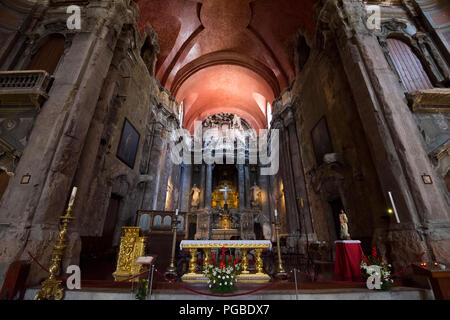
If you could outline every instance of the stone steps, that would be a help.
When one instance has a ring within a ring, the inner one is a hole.
[[[312,289],[299,289],[297,297],[294,290],[270,290],[243,296],[220,298],[222,297],[213,297],[195,294],[182,289],[174,290],[154,290],[150,300],[221,300],[225,301],[230,300],[326,300],[430,300],[434,299],[432,291],[424,289],[404,287],[395,287],[388,291],[377,291],[361,288]],[[66,291],[65,300],[134,300],[134,295],[130,293],[130,289],[107,289],[85,288],[87,289],[76,291]],[[38,289],[39,288],[31,288],[26,290],[25,300],[32,300]],[[203,289],[202,292],[208,292]]]

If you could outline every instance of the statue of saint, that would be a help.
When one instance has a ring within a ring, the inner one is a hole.
[[[254,181],[254,185],[250,188],[251,194],[251,207],[254,208],[260,208],[261,206],[261,189]]]
[[[264,222],[262,225],[263,233],[265,241],[266,240],[271,240],[272,238],[272,225],[268,222]]]
[[[200,201],[200,194],[201,190],[194,184],[191,190],[191,191],[190,195],[192,196],[191,203],[191,208],[194,209],[198,209]]]
[[[350,235],[348,231],[348,220],[347,216],[344,211],[342,209],[339,215],[340,225],[340,236],[342,240],[351,240]]]

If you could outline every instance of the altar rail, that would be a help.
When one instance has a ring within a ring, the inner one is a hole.
[[[180,242],[180,250],[184,249],[189,250],[191,257],[189,261],[189,272],[181,277],[184,282],[207,282],[207,278],[201,273],[197,273],[197,250],[199,249],[203,250],[204,255],[203,264],[203,270],[205,270],[210,262],[209,258],[212,249],[231,248],[240,250],[242,257],[241,263],[242,269],[242,273],[237,278],[238,282],[257,283],[264,283],[270,281],[270,276],[264,273],[263,264],[263,260],[261,256],[263,249],[272,250],[272,243],[267,240],[185,240]],[[256,273],[251,273],[248,269],[248,263],[247,254],[250,249],[254,249],[255,253],[255,267]]]
[[[7,114],[28,113],[38,111],[43,103],[48,97],[47,93],[51,83],[51,77],[46,71],[40,70],[27,70],[23,71],[0,71],[0,111],[3,115]]]
[[[171,225],[172,217],[175,216],[175,211],[166,211],[144,210],[137,211],[136,226],[140,226],[144,233],[163,233],[167,234],[172,233]],[[187,225],[186,212],[178,212],[178,219],[179,223],[177,231],[178,233],[183,234],[186,232]]]

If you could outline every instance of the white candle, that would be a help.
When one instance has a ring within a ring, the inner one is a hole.
[[[389,190],[388,193],[388,194],[392,205],[396,220],[397,223],[400,223],[399,217],[397,212],[395,204],[393,198],[392,194]]]
[[[178,210],[177,208],[175,214],[178,215]]]
[[[77,191],[77,187],[73,187],[71,196],[69,202],[69,206],[73,206],[75,199]]]
[[[276,218],[278,214],[276,208],[274,211],[274,215]]]

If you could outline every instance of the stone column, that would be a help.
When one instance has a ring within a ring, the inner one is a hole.
[[[304,173],[302,156],[300,152],[299,143],[297,132],[293,115],[291,110],[288,110],[289,113],[287,118],[285,118],[287,126],[287,133],[289,137],[290,155],[290,163],[294,186],[295,186],[296,200],[297,207],[299,211],[299,227],[303,226],[301,232],[307,233],[301,236],[311,236],[314,232],[311,217]]]
[[[291,143],[288,130],[283,127],[280,134],[281,144],[280,152],[281,156],[282,172],[285,200],[287,220],[288,224],[288,228],[290,236],[289,246],[294,247],[296,239],[299,235],[300,224],[299,223],[299,214],[298,207],[296,201],[296,193],[294,179],[295,179],[294,174],[292,170],[290,147]]]
[[[200,185],[199,187],[201,191],[200,194],[199,209],[205,207],[205,198],[206,178],[206,166],[207,165],[203,164],[200,167]]]
[[[155,210],[159,192],[158,188],[160,175],[160,169],[159,171],[163,151],[165,143],[162,137],[163,126],[160,122],[156,122],[153,124],[154,128],[153,133],[152,144],[150,152],[150,156],[148,172],[149,174],[149,179],[146,184],[144,199],[142,206],[142,210]]]
[[[180,198],[180,210],[183,211],[188,212],[190,209],[190,196],[191,188],[192,170],[192,166],[188,164],[182,164],[181,170],[182,170],[181,176],[182,176],[181,188],[180,193],[181,193]]]
[[[212,194],[212,174],[213,166],[209,164],[207,165],[206,166],[206,179],[205,198],[205,208],[211,208]]]
[[[377,38],[364,24],[366,15],[364,4],[358,1],[344,0],[338,7],[334,1],[326,1],[319,17],[328,17],[322,21],[318,21],[318,25],[325,25],[323,33],[333,32],[337,40],[340,55],[367,139],[380,184],[387,204],[391,204],[387,192],[392,192],[400,220],[399,225],[392,219],[388,230],[388,241],[391,247],[391,255],[398,266],[412,263],[422,252],[426,253],[424,259],[450,263],[450,209],[438,184],[424,184],[421,175],[429,174],[434,182],[439,180],[421,143],[419,131],[408,106],[402,89],[394,72],[389,66]],[[381,237],[375,240],[382,243],[387,241]],[[319,30],[318,35],[322,35],[322,30]],[[327,35],[326,39],[333,38]]]
[[[112,19],[108,22],[104,19],[98,19],[94,28],[90,33],[80,32],[75,35],[72,44],[55,76],[55,81],[48,99],[37,118],[26,149],[17,168],[15,177],[11,180],[2,200],[0,210],[0,236],[2,240],[0,246],[0,283],[9,264],[16,259],[28,259],[27,251],[33,252],[40,261],[47,262],[51,254],[51,245],[58,229],[59,216],[64,212],[81,153],[103,84],[108,72],[113,55],[111,48],[115,46],[121,25],[118,20]],[[21,176],[31,174],[31,183],[27,185],[20,184]],[[33,266],[30,278],[35,279],[44,273]],[[41,155],[38,162],[35,155]]]
[[[242,164],[238,164],[240,165],[237,165],[238,173],[238,180],[239,200],[239,209],[243,209],[246,208],[245,201],[246,201],[245,192],[245,184],[244,171],[244,167]]]
[[[245,165],[244,168],[244,188],[245,206],[246,208],[250,208],[250,193],[249,195],[251,185],[250,180],[250,178],[249,165]]]

